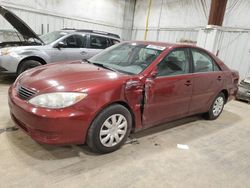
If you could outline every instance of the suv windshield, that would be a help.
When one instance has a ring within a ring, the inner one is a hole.
[[[52,32],[45,34],[41,36],[40,37],[42,41],[46,44],[49,44],[62,37],[68,34],[67,32],[59,31],[56,31]]]
[[[102,65],[116,70],[120,72],[123,72],[129,74],[138,74],[147,68],[159,55],[165,48],[163,47],[158,46],[141,44],[131,43],[123,43],[112,46],[106,50],[105,50],[101,53],[89,59],[90,63]]]

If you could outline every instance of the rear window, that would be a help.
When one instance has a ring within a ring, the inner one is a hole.
[[[104,37],[91,35],[90,38],[90,48],[99,49],[104,49],[108,47],[109,46],[109,42],[107,38]]]

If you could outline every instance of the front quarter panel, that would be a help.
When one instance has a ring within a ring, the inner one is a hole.
[[[49,48],[49,46],[32,46],[27,47],[27,46],[25,47],[18,47],[12,48],[10,53],[6,55],[0,56],[0,66],[1,66],[9,71],[7,72],[15,73],[17,70],[19,63],[23,61],[25,59],[31,57],[38,57],[42,59],[46,62],[50,61],[50,59],[49,57],[44,50],[45,48]]]
[[[50,58],[48,54],[47,55],[46,50],[52,48],[48,45],[44,45],[46,46],[36,46],[31,48],[25,49],[21,49],[19,50],[21,51],[17,52],[20,57],[21,57],[20,60],[21,61],[26,58],[34,56],[34,57],[38,57],[42,59],[46,62],[50,62]]]
[[[19,63],[21,59],[21,57],[19,55],[15,54],[13,54],[9,55],[11,54],[7,55],[0,56],[0,66],[7,70],[8,73],[15,73]]]

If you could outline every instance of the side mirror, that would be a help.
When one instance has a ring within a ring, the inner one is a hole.
[[[155,69],[150,72],[148,77],[153,79],[157,77],[158,73],[158,71],[159,70]]]
[[[57,43],[58,44],[54,46],[59,49],[61,48],[65,48],[67,45],[63,42],[61,41]]]

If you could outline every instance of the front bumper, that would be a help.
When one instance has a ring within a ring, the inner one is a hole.
[[[250,102],[250,90],[247,89],[241,86],[240,85],[237,93],[236,98],[239,99]]]
[[[64,109],[59,109],[55,110],[43,108],[38,108],[34,107],[24,100],[20,99],[14,89],[10,86],[9,93],[9,103],[10,113],[12,118],[16,125],[22,129],[25,133],[29,135],[35,140],[40,143],[64,145],[67,144],[81,144],[85,143],[85,139],[89,124],[90,124],[90,116],[88,113],[74,109],[73,107],[69,107]]]
[[[19,59],[15,57],[7,55],[3,56],[0,56],[0,73],[4,73],[7,74],[12,73],[16,73],[17,68],[19,63]]]

